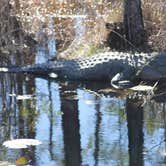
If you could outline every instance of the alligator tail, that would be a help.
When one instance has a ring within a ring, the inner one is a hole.
[[[48,65],[44,63],[45,64],[36,64],[32,65],[18,66],[4,66],[0,67],[0,73],[21,73],[34,74],[38,74],[42,75],[43,74],[48,74],[46,73],[50,72],[50,68],[49,65]]]

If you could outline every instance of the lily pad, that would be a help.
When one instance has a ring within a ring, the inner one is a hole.
[[[166,155],[166,150],[161,150],[159,151],[161,155],[165,157]]]
[[[16,96],[16,99],[19,100],[26,100],[30,99],[34,97],[34,95],[20,95]]]
[[[85,103],[88,105],[92,105],[100,103],[98,102],[100,101],[90,100],[85,100]]]
[[[135,86],[129,89],[136,91],[151,91],[155,88],[154,87],[146,85],[137,85],[139,86]]]
[[[18,158],[15,162],[16,166],[23,166],[24,164],[24,166],[28,164],[29,161],[28,160],[25,156],[22,156]]]
[[[0,161],[0,166],[9,166],[9,163],[6,161]]]
[[[34,146],[39,145],[42,143],[38,140],[34,139],[15,139],[13,140],[9,140],[4,142],[3,145],[4,146],[8,148],[15,149],[17,149],[28,148],[28,146]]]
[[[31,94],[23,95],[19,95],[12,93],[14,94],[9,94],[10,97],[16,97],[17,100],[26,100],[31,99],[36,96],[32,94],[31,96]]]

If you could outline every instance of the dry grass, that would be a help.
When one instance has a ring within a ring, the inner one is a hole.
[[[101,50],[104,41],[108,33],[105,27],[105,23],[111,20],[114,21],[118,20],[118,21],[122,20],[122,9],[122,4],[119,2],[122,0],[109,2],[99,1],[89,1],[87,0],[82,2],[78,1],[70,1],[62,3],[57,1],[52,0],[48,3],[44,2],[31,0],[27,2],[27,1],[20,0],[19,6],[12,0],[12,4],[15,10],[17,10],[17,15],[23,24],[25,31],[29,32],[36,33],[36,31],[44,33],[48,36],[54,36],[58,43],[58,48],[59,52],[65,51],[59,56],[68,55],[73,58],[73,55],[88,55],[94,52],[97,52]],[[68,15],[72,16],[77,15],[81,15],[86,17],[82,19],[82,23],[84,28],[84,34],[78,38],[75,27],[76,18],[64,18]],[[52,28],[48,27],[51,21]],[[39,37],[39,43],[42,37]]]
[[[10,57],[11,55],[14,57],[14,56],[18,57],[17,59],[23,60],[22,56],[26,57],[27,54],[31,53],[30,49],[28,46],[28,42],[30,45],[30,42],[34,42],[34,40],[30,40],[32,39],[28,36],[27,35],[22,28],[22,26],[15,16],[15,12],[14,14],[11,10],[11,5],[9,4],[10,0],[1,0],[0,3],[0,60],[1,64],[4,63],[17,63],[16,57],[15,59]],[[29,58],[33,58],[32,57],[28,55],[27,57]],[[20,61],[18,63],[22,63]]]
[[[76,55],[89,55],[101,51],[101,49],[105,49],[103,42],[109,32],[106,30],[105,25],[106,22],[118,22],[123,21],[123,5],[122,0],[113,0],[109,1],[105,0],[96,0],[74,1],[68,1],[62,3],[56,0],[45,1],[35,0],[23,1],[25,0],[9,0],[12,5],[14,13],[17,17],[22,23],[24,31],[29,33],[33,33],[40,32],[40,34],[44,34],[47,36],[54,36],[58,42],[58,47],[61,57],[67,56],[72,57]],[[143,0],[142,5],[144,18],[145,28],[147,31],[148,41],[154,50],[166,50],[166,2],[163,0],[155,1],[157,0]],[[2,21],[0,27],[0,34],[7,34],[5,37],[1,36],[0,41],[0,45],[4,42],[6,43],[13,40],[11,40],[11,31],[15,31],[15,26],[11,27],[10,23],[6,24]],[[84,33],[79,37],[77,36],[75,26],[75,18],[70,17],[60,17],[69,15],[73,16],[77,14],[82,15],[87,17],[82,19],[82,23],[84,28]],[[9,19],[4,19],[3,8],[1,8],[0,15],[1,20],[4,20],[9,23]],[[7,0],[1,0],[1,4],[4,1],[6,4]],[[39,35],[38,40],[42,40]],[[5,27],[1,26],[5,24]],[[4,33],[4,28],[6,32]]]
[[[166,50],[166,14],[166,1],[164,0],[154,1],[156,0],[144,0],[143,7],[144,21],[146,30],[147,30],[149,37],[149,41],[151,44],[153,48],[153,49],[158,50]]]

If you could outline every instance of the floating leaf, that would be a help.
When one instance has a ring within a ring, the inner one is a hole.
[[[166,151],[165,150],[161,150],[159,151],[161,155],[165,157],[166,155]]]
[[[13,94],[9,94],[10,97],[16,97],[17,100],[25,100],[30,99],[34,97],[34,95],[21,95]]]
[[[13,94],[9,94],[10,97],[16,97],[17,96],[14,92]]]
[[[19,157],[15,162],[16,166],[22,166],[28,164],[28,159],[26,157],[22,156],[23,157]]]
[[[88,105],[92,105],[100,103],[98,102],[100,101],[90,100],[85,100],[85,103]]]
[[[0,71],[3,72],[8,72],[9,69],[6,67],[0,67]]]
[[[151,91],[155,88],[154,87],[146,85],[137,85],[139,86],[135,86],[129,89],[136,91]]]
[[[49,77],[54,78],[58,78],[58,75],[55,73],[51,73],[50,72]]]
[[[20,95],[16,96],[16,99],[19,100],[25,100],[30,99],[34,97],[34,95]]]
[[[70,100],[78,100],[78,96],[76,95],[71,95],[66,97],[65,98],[65,99]]]
[[[61,111],[59,111],[55,113],[57,114],[55,115],[61,115],[65,114]]]
[[[0,161],[0,166],[9,166],[9,163],[6,161]]]
[[[13,149],[17,149],[28,148],[28,146],[34,146],[39,145],[42,143],[38,140],[34,139],[17,139],[13,140],[9,140],[4,142],[3,145],[6,147]]]

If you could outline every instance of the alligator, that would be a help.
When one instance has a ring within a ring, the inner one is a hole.
[[[166,77],[166,52],[156,53],[137,53],[133,54],[129,53],[113,52],[106,52],[104,53],[100,53],[95,55],[91,57],[87,57],[69,60],[61,59],[47,62],[47,63],[36,64],[23,66],[14,66],[0,67],[0,72],[17,73],[25,73],[30,74],[43,75],[57,78],[57,79],[89,81],[110,81],[111,85],[116,88],[124,87],[126,82],[126,86],[131,86],[131,83],[138,79],[148,81],[155,81]]]

